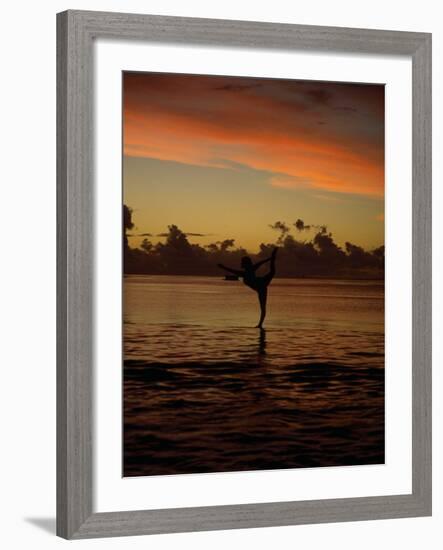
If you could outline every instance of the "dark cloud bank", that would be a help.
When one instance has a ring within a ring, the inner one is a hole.
[[[308,225],[298,218],[295,222],[289,223],[278,221],[270,225],[276,232],[276,242],[260,244],[260,253],[251,256],[254,261],[268,257],[275,245],[280,247],[277,268],[277,277],[320,277],[366,279],[384,279],[384,245],[370,252],[349,242],[345,242],[345,250],[334,242],[332,234],[328,232],[326,226]],[[166,241],[154,243],[146,237],[139,248],[130,248],[127,231],[135,227],[132,218],[132,210],[125,205],[123,213],[124,231],[124,274],[204,275],[208,276],[223,275],[217,264],[222,263],[232,267],[239,267],[241,258],[248,254],[247,250],[236,247],[234,238],[219,241],[203,246],[189,242],[188,237],[196,234],[186,234],[175,225],[168,226],[168,230],[164,235]],[[309,241],[307,232],[311,232],[313,236]]]

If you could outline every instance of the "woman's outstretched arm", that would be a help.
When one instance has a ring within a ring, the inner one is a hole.
[[[220,268],[232,273],[240,277],[244,275],[244,273],[242,270],[238,270],[227,267],[222,264],[217,264]]]
[[[270,257],[261,261],[258,262],[253,265],[254,270],[258,269],[260,266],[268,262],[272,262],[271,263],[275,262],[276,255],[278,250],[278,247],[275,247]]]

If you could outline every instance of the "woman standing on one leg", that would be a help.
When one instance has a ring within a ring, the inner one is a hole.
[[[229,268],[221,264],[218,264],[219,267],[236,275],[242,278],[245,285],[257,292],[260,306],[260,318],[257,327],[261,329],[266,315],[267,289],[275,274],[275,262],[278,249],[276,246],[273,251],[270,257],[254,264],[248,256],[242,258],[241,263],[242,270],[237,270]],[[255,273],[258,268],[269,261],[270,263],[270,270],[267,275],[258,278]]]
[[[258,291],[258,295],[261,313],[258,325],[256,325],[256,328],[262,328],[263,323],[266,315],[267,293],[267,288],[265,288]]]

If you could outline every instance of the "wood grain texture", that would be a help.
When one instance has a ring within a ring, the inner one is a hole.
[[[291,502],[265,503],[227,506],[218,506],[141,511],[101,513],[93,514],[72,538],[77,539],[100,537],[154,534],[181,532],[202,531],[296,525],[311,523],[327,523],[411,517],[429,515],[419,499],[411,494],[394,496]]]
[[[412,112],[413,129],[412,144],[413,161],[412,166],[413,177],[412,198],[412,285],[413,289],[412,304],[413,326],[412,355],[412,399],[413,403],[412,418],[412,443],[413,493],[421,495],[431,515],[432,505],[432,389],[431,385],[432,345],[432,262],[431,254],[432,242],[432,115],[432,52],[431,36],[428,35],[414,54],[412,61],[412,79],[413,83]]]
[[[94,37],[139,40],[154,42],[162,42],[247,47],[268,49],[273,48],[288,50],[340,51],[354,53],[369,53],[413,55],[427,34],[423,33],[299,25],[230,20],[173,17],[167,16],[100,12],[70,11],[82,27]]]
[[[67,85],[66,65],[65,61],[67,57],[67,40],[66,17],[58,17],[57,22],[57,280],[57,385],[57,528],[57,532],[62,535],[66,535],[68,519],[66,501],[68,497],[67,476],[68,467],[67,458],[67,435],[68,429],[67,422],[66,399],[68,368],[66,357],[67,345],[67,264],[66,260],[67,244],[67,208],[66,197],[67,141],[66,131],[67,125],[66,107]]]
[[[57,534],[67,538],[71,537],[92,513],[92,321],[92,260],[93,256],[92,221],[93,212],[92,191],[92,67],[90,40],[75,23],[75,16],[69,13],[58,16],[58,43],[57,68],[58,95],[57,110],[58,128],[57,149],[58,231],[57,344],[58,348],[57,381],[57,484]]]
[[[340,28],[98,12],[68,11],[57,16],[57,387],[57,534],[67,539],[272,526],[422,516],[431,514],[431,35],[423,33]],[[157,42],[272,49],[326,51],[391,55],[406,55],[412,58],[413,90],[413,357],[412,494],[391,496],[190,508],[101,513],[93,513],[92,440],[93,358],[93,182],[92,178],[93,162],[93,41],[98,38],[130,39]]]

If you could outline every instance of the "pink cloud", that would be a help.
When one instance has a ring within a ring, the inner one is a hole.
[[[288,189],[306,186],[321,190],[377,196],[384,196],[383,100],[375,87],[325,84],[323,89],[317,82],[317,89],[305,83],[213,77],[193,77],[154,75],[126,75],[124,102],[124,154],[130,156],[147,157],[203,166],[223,166],[219,159],[271,172],[270,185]]]

